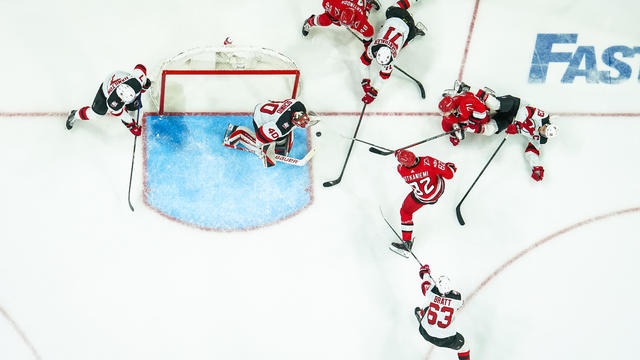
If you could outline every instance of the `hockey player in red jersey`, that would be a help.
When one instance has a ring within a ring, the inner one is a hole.
[[[468,122],[474,125],[469,127],[486,136],[500,133],[504,130],[507,134],[520,134],[529,140],[525,150],[525,157],[528,162],[532,172],[531,177],[538,182],[544,178],[544,169],[540,160],[541,145],[545,144],[548,139],[557,135],[559,128],[555,123],[551,123],[551,116],[543,110],[527,104],[517,97],[510,95],[496,96],[490,88],[477,89],[472,88],[463,82],[456,81],[453,89],[445,90],[445,99],[452,96],[456,98],[461,94],[468,97],[471,95],[485,106],[475,105],[482,110],[486,108],[486,112],[491,118],[487,121],[479,121],[475,123],[473,119]],[[443,130],[450,131],[452,127],[445,127],[445,120],[443,120]],[[456,137],[452,142],[455,146],[460,140]]]
[[[151,81],[147,77],[147,71],[145,65],[137,64],[131,73],[121,71],[117,71],[110,74],[100,86],[91,107],[85,106],[77,110],[72,110],[69,114],[66,123],[66,129],[71,130],[78,119],[87,120],[94,119],[98,115],[106,115],[108,111],[114,116],[120,119],[123,124],[136,136],[141,135],[141,128],[132,117],[128,111],[141,111],[141,104],[140,97],[151,85]]]
[[[456,171],[455,164],[449,162],[445,163],[428,156],[418,157],[410,151],[406,150],[398,150],[394,153],[399,164],[397,170],[407,184],[412,187],[412,191],[406,197],[403,203],[400,211],[402,236],[402,242],[396,243],[392,243],[390,249],[399,254],[406,257],[408,256],[407,252],[411,250],[413,245],[413,214],[423,206],[427,204],[435,204],[443,193],[445,188],[445,184],[444,179],[451,179]]]
[[[407,10],[411,5],[420,0],[400,0],[393,6],[389,7],[386,12],[386,21],[374,39],[361,55],[361,71],[362,79],[361,83],[364,93],[362,100],[364,103],[369,104],[375,100],[385,80],[389,78],[393,70],[392,62],[396,59],[400,50],[404,48],[409,42],[417,36],[424,36],[426,33],[426,28],[420,23],[416,23],[411,15]],[[373,78],[371,75],[371,68],[374,59],[379,68]]]
[[[464,137],[464,132],[472,132],[477,134],[481,134],[488,130],[483,126],[490,122],[490,114],[489,109],[484,102],[472,93],[467,91],[453,96],[446,95],[441,100],[438,106],[440,111],[443,116],[442,123],[442,127],[445,132],[456,130],[449,138],[453,146],[457,146]]]
[[[449,278],[445,276],[440,276],[436,282],[431,276],[429,265],[425,264],[419,269],[419,276],[422,280],[421,289],[429,304],[426,308],[416,307],[414,313],[420,324],[419,331],[423,338],[434,345],[439,347],[450,348],[457,351],[459,360],[470,360],[470,349],[468,343],[462,335],[456,331],[453,325],[456,313],[462,307],[463,303],[462,297],[460,293],[452,289]]]
[[[293,131],[296,126],[302,128],[314,125],[316,121],[311,121],[303,103],[295,99],[287,99],[282,101],[266,101],[255,106],[253,118],[253,131],[246,127],[229,125],[223,143],[232,146],[241,145],[257,154],[265,167],[275,166],[275,154],[288,155],[293,145],[294,135]]]
[[[348,27],[359,33],[363,39],[365,46],[369,43],[374,33],[374,29],[368,20],[368,16],[372,8],[379,11],[380,5],[378,0],[323,0],[323,7],[325,12],[319,15],[311,15],[304,23],[302,29],[302,34],[306,37],[312,27],[317,26],[326,27],[332,25]]]

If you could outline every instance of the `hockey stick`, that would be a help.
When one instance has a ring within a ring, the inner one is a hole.
[[[396,65],[393,65],[395,69],[396,69],[415,82],[419,88],[420,94],[422,99],[425,99],[426,97],[425,89],[424,88],[421,82],[416,79],[405,71]]]
[[[346,167],[348,161],[354,144],[354,140],[352,140],[343,166],[341,171],[339,177],[334,180],[324,182],[323,185],[325,187],[330,187],[340,183],[345,171]],[[364,103],[358,122],[354,133],[353,138],[356,138],[365,110],[367,106],[367,103]]]
[[[313,157],[317,149],[313,146],[303,158],[299,159],[277,154],[274,157],[276,161],[285,163],[297,166],[305,166],[309,160]],[[256,151],[252,149],[237,146],[223,143],[224,146],[227,147],[252,153],[256,154]]]
[[[128,203],[130,208],[132,212],[134,211],[134,207],[132,205],[130,196],[131,194],[132,177],[133,173],[134,165],[135,154],[137,141],[138,136],[134,136],[134,141],[132,159],[130,175],[128,191]],[[138,126],[139,122],[139,118],[140,110],[142,106],[142,101],[140,95],[136,117],[136,126]]]
[[[421,98],[424,99],[426,98],[426,93],[424,88],[421,82],[416,79],[412,76],[410,75],[402,69],[395,65],[392,66],[412,80],[418,85],[420,93]],[[364,43],[364,42],[361,37],[350,28],[347,28],[352,34],[354,36],[359,40]]]
[[[403,242],[402,238],[400,236],[387,220],[385,217],[381,207],[380,208],[380,212],[382,217],[385,222],[393,232],[400,241]],[[408,249],[407,249],[418,263],[422,268],[422,264],[420,261],[415,255],[412,250]]]
[[[424,143],[435,139],[440,137],[454,133],[456,131],[462,130],[467,127],[465,126],[464,126],[459,129],[453,130],[443,133],[437,135],[420,141],[406,146],[398,149],[398,150],[405,149]],[[373,147],[370,148],[369,151],[384,156],[389,155],[395,152],[395,150],[390,150],[384,151],[382,147],[375,145],[373,146],[377,146],[377,148]]]
[[[456,207],[456,215],[459,223],[463,226],[465,223],[460,210],[462,204],[465,199],[480,177],[491,162],[502,146],[505,142],[508,136],[507,134],[501,142],[488,161],[474,181],[461,200]]]
[[[379,145],[368,142],[354,137],[351,137],[345,136],[336,132],[334,133],[345,139],[359,142],[372,146],[372,150],[374,148],[378,151],[384,152],[388,151],[393,154],[393,150],[388,149]]]

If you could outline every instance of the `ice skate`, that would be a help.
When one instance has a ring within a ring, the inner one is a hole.
[[[72,110],[69,114],[67,119],[66,122],[66,128],[69,130],[71,130],[76,120],[76,118],[75,116],[77,112],[77,110]]]
[[[390,246],[389,247],[390,250],[406,258],[408,258],[411,252],[414,240],[409,240],[411,241],[392,242]]]
[[[418,22],[415,24],[416,36],[425,36],[427,31],[427,30],[426,26],[422,23],[420,22]]]
[[[305,38],[309,33],[309,29],[310,31],[311,26],[309,22],[314,16],[315,15],[311,15],[304,23],[302,29],[302,34]]]

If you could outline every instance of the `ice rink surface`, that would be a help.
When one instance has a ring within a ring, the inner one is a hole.
[[[301,38],[300,27],[308,15],[321,13],[320,0],[138,2],[110,1],[0,2],[4,85],[0,89],[0,151],[3,165],[0,240],[0,359],[88,360],[93,359],[456,359],[455,351],[434,349],[419,336],[412,308],[425,304],[419,288],[417,262],[393,254],[386,248],[394,236],[381,219],[380,208],[397,228],[400,204],[410,189],[395,172],[395,159],[371,154],[363,144],[356,144],[341,184],[327,189],[320,184],[338,176],[352,134],[362,105],[358,65],[362,47],[345,29],[314,29],[308,38]],[[476,86],[489,86],[499,94],[512,94],[559,116],[560,136],[543,147],[544,182],[533,182],[522,153],[527,142],[522,138],[509,138],[461,207],[468,225],[457,224],[454,209],[503,137],[471,136],[455,149],[443,138],[415,147],[416,152],[456,163],[458,171],[438,203],[415,213],[415,255],[438,275],[446,273],[467,300],[455,323],[469,342],[473,359],[597,359],[626,357],[632,349],[626,340],[637,338],[639,292],[633,284],[638,272],[640,201],[637,162],[640,109],[637,98],[640,57],[639,28],[635,25],[640,3],[629,1],[540,1],[529,3],[500,0],[423,0],[409,10],[428,27],[428,34],[402,51],[396,63],[426,85],[427,98],[421,101],[414,83],[395,72],[365,114],[358,137],[393,149],[439,133],[441,119],[434,115],[441,91],[460,78]],[[133,190],[134,214],[126,202],[133,137],[111,117],[80,124],[70,132],[63,127],[68,110],[90,104],[101,81],[110,71],[131,69],[138,62],[153,66],[187,48],[220,44],[229,35],[235,44],[264,46],[294,58],[302,73],[301,101],[326,117],[317,127],[324,134],[313,142],[320,148],[312,163],[313,203],[292,219],[247,232],[207,232],[169,220],[143,204],[142,153],[137,154]],[[550,62],[543,82],[531,82],[531,67],[551,58],[539,34],[554,34],[574,42],[556,43],[551,48],[564,62]],[[371,15],[374,26],[383,23],[383,11]]]

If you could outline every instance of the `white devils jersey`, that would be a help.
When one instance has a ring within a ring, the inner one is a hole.
[[[305,106],[299,101],[295,99],[287,99],[283,101],[270,101],[256,105],[253,117],[254,126],[257,140],[263,143],[271,142],[290,133],[294,129],[295,125],[291,121],[293,113],[300,111],[306,112]]]
[[[515,120],[521,124],[520,134],[526,137],[530,141],[525,151],[525,157],[531,167],[541,166],[540,153],[541,144],[546,143],[547,139],[539,134],[538,129],[545,124],[549,124],[549,114],[542,110],[528,105],[521,102],[515,117]]]
[[[463,302],[460,293],[452,290],[445,295],[441,294],[433,279],[427,274],[426,278],[423,280],[422,287],[423,294],[427,297],[429,304],[428,308],[425,308],[425,313],[421,323],[422,326],[429,335],[436,338],[445,338],[456,335],[457,331],[452,324],[454,320],[455,314],[462,306]]]
[[[140,65],[137,65],[132,73],[121,71],[117,71],[109,74],[102,85],[102,90],[107,100],[107,104],[111,110],[116,111],[122,108],[123,104],[114,92],[119,85],[124,84],[130,85],[137,95],[141,93],[144,85],[147,81],[146,69]]]
[[[376,64],[379,68],[378,76],[373,79],[370,75],[370,66],[364,66],[363,74],[363,78],[368,78],[373,80],[372,86],[379,90],[382,83],[380,80],[385,80],[389,78],[393,69],[392,63],[396,58],[399,52],[403,47],[408,37],[410,30],[408,26],[402,19],[396,17],[392,17],[387,19],[375,38],[366,50],[366,54],[369,59],[373,59],[372,64]],[[387,65],[380,65],[376,62],[374,53],[380,45],[388,46],[391,51],[391,63]]]

